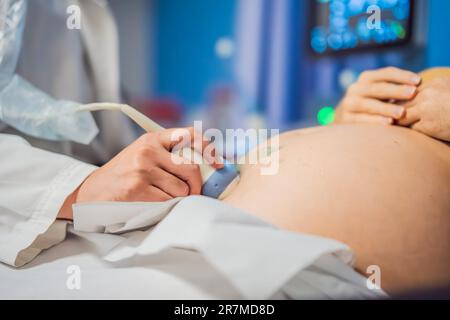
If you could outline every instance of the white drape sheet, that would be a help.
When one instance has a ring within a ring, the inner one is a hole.
[[[346,246],[333,240],[313,236],[282,231],[246,213],[218,201],[202,197],[192,197],[163,203],[102,203],[75,205],[75,226],[70,228],[67,241],[45,252],[24,269],[17,270],[0,265],[0,298],[20,298],[129,299],[242,299],[367,298],[384,296],[383,292],[367,290],[366,279],[351,268],[352,254]],[[66,272],[73,265],[80,269],[81,290],[72,290],[66,286],[71,275]]]

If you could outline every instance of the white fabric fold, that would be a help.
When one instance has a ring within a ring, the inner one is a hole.
[[[65,231],[61,234],[61,228],[51,227],[54,223],[59,211],[67,197],[97,168],[68,157],[44,151],[30,146],[24,139],[10,135],[0,134],[0,154],[6,156],[0,158],[0,261],[16,267],[22,266],[30,261],[44,249],[56,244],[63,240]],[[51,242],[40,243],[38,247],[32,247],[39,236]],[[57,231],[56,235],[45,234]]]
[[[171,249],[180,249],[194,251],[200,253],[210,265],[223,274],[241,295],[247,299],[267,299],[272,297],[301,272],[313,266],[316,261],[323,257],[339,261],[341,269],[344,265],[344,272],[337,267],[335,275],[332,270],[320,269],[338,282],[348,282],[346,289],[350,292],[359,292],[352,287],[357,286],[361,292],[366,291],[364,279],[351,268],[352,254],[348,247],[334,240],[280,230],[249,214],[216,200],[203,197],[192,197],[184,199],[176,199],[167,203],[152,203],[127,204],[108,203],[82,204],[74,207],[76,231],[121,233],[155,226],[146,232],[130,236],[107,253],[103,259],[120,267],[128,266],[143,257],[155,256]]]
[[[112,202],[81,203],[73,205],[74,225],[74,229],[78,231],[89,232],[118,234],[150,227],[161,221],[182,198],[177,198],[167,202],[157,203],[147,203],[141,202],[125,203],[121,202],[111,203]]]

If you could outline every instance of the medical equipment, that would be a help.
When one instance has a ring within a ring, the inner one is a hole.
[[[182,148],[179,153],[182,157],[199,165],[203,184],[202,191],[202,195],[218,199],[222,199],[228,195],[238,183],[240,178],[237,170],[235,166],[228,162],[224,161],[224,168],[219,170],[215,169],[209,165],[203,163],[204,161],[202,155],[190,148]],[[76,110],[80,112],[91,111],[100,111],[104,110],[115,111],[120,111],[126,115],[147,132],[159,132],[164,130],[164,128],[140,112],[128,105],[111,103],[96,103],[79,106]]]
[[[98,133],[98,129],[94,120],[90,114],[74,114],[74,109],[80,105],[70,101],[56,100],[34,87],[28,82],[14,73],[19,55],[26,11],[26,1],[20,0],[0,1],[0,120],[12,127],[26,134],[40,138],[51,140],[70,140],[88,145]]]
[[[374,49],[408,44],[413,37],[414,7],[416,1],[412,0],[393,1],[371,0],[373,1],[355,0],[353,1],[339,2],[339,5],[329,1],[313,1],[311,8],[311,21],[309,30],[310,46],[314,54],[321,56],[364,49]]]

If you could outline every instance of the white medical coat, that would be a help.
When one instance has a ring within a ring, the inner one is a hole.
[[[15,267],[22,266],[32,260],[43,250],[63,240],[65,235],[66,223],[54,221],[65,200],[96,167],[59,154],[48,152],[31,146],[30,143],[39,147],[93,161],[103,161],[131,141],[131,135],[124,124],[122,115],[115,113],[103,113],[96,118],[101,133],[94,148],[80,150],[81,146],[67,142],[53,143],[24,136],[27,141],[17,136],[0,133],[0,261]],[[30,7],[24,34],[24,45],[18,67],[18,73],[41,89],[58,98],[70,99],[81,102],[104,101],[119,101],[118,45],[115,24],[106,2],[86,0],[72,1],[34,0],[29,2]],[[67,16],[65,10],[69,4],[78,4],[82,12],[82,30],[70,30],[65,27]],[[2,132],[20,134],[9,127]],[[93,155],[90,150],[100,150],[99,154]]]
[[[66,223],[62,222],[55,223],[57,215],[67,196],[73,192],[96,167],[63,155],[56,154],[32,147],[22,138],[12,135],[0,134],[0,261],[15,267],[22,266],[36,257],[43,250],[64,240]]]

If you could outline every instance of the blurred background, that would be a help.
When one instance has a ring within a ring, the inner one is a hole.
[[[205,128],[274,128],[284,130],[316,125],[325,125],[333,120],[333,111],[346,89],[362,71],[387,66],[395,66],[415,71],[435,66],[450,66],[450,43],[449,38],[450,0],[202,0],[110,0],[119,27],[121,54],[122,92],[125,100],[168,127],[193,125],[193,120],[203,119]],[[369,16],[366,9],[375,4],[381,9],[381,28],[372,28],[366,23]]]

